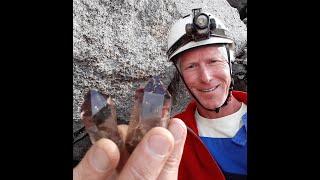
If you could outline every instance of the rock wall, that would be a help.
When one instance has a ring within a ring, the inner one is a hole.
[[[126,123],[130,113],[134,91],[138,87],[150,77],[154,75],[160,75],[164,84],[168,86],[174,77],[175,71],[171,63],[167,62],[166,54],[167,44],[167,36],[170,25],[176,20],[191,12],[191,9],[201,7],[206,11],[216,15],[225,23],[236,43],[236,53],[237,59],[233,68],[238,79],[236,81],[237,89],[246,90],[246,59],[247,27],[240,18],[238,10],[234,8],[225,0],[192,0],[188,1],[182,0],[119,0],[115,1],[107,0],[73,0],[73,119],[74,160],[80,160],[90,145],[90,143],[79,117],[80,106],[83,101],[83,97],[89,88],[96,88],[107,94],[111,95],[116,103],[119,123]],[[180,82],[179,88],[173,89],[173,93],[179,101],[174,101],[174,105],[172,111],[173,115],[184,108],[190,98],[183,86]]]
[[[242,20],[246,18],[247,16],[247,0],[227,0],[230,5],[238,10],[240,17]]]

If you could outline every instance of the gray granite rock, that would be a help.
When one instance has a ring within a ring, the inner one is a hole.
[[[240,18],[243,19],[247,17],[247,0],[227,0],[230,5],[238,10],[240,15]]]

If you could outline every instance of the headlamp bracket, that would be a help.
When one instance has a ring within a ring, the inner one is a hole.
[[[189,23],[185,25],[186,35],[193,41],[199,41],[207,39],[211,38],[210,37],[210,33],[214,31],[216,28],[216,24],[214,19],[210,19],[209,15],[206,14],[201,12],[203,10],[200,8],[196,8],[198,9],[192,9],[193,19],[192,23]]]

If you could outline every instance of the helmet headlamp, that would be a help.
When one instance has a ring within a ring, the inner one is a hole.
[[[225,30],[221,28],[217,28],[216,22],[214,18],[212,16],[210,19],[210,14],[200,12],[202,11],[201,7],[196,9],[192,9],[192,22],[190,23],[186,23],[185,26],[185,34],[179,39],[168,49],[167,53],[169,57],[179,48],[192,41],[197,42],[208,39],[211,37],[215,37],[228,38],[225,33]],[[189,16],[185,16],[184,18],[188,17]]]

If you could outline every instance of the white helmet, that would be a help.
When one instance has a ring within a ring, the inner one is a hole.
[[[174,56],[188,49],[204,45],[213,44],[229,44],[233,47],[234,42],[231,38],[226,35],[226,31],[228,31],[223,23],[219,19],[208,13],[202,13],[200,8],[192,10],[193,14],[190,14],[184,17],[173,24],[170,30],[168,37],[168,47],[167,51],[168,59],[170,62]]]

